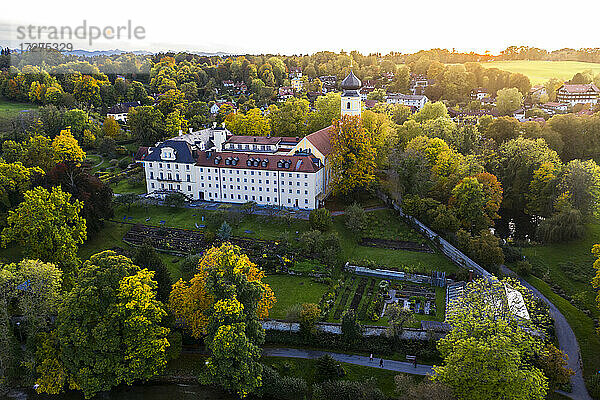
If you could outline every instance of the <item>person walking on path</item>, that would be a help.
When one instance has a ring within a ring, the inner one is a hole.
[[[414,366],[415,370],[417,367],[417,362],[416,355],[413,361]]]
[[[373,360],[373,355],[374,354],[370,353],[369,361],[372,362]]]
[[[381,358],[379,364],[379,365],[382,369],[384,365],[384,361],[383,358]]]

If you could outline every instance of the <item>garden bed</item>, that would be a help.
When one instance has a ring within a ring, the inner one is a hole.
[[[423,241],[422,243],[410,241],[406,241],[386,239],[373,238],[369,237],[363,237],[359,243],[361,246],[382,248],[396,250],[404,250],[420,252],[433,253],[435,252],[425,243]]]

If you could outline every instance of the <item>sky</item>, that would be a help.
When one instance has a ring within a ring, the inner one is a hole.
[[[98,39],[89,44],[89,33],[85,40],[52,40],[72,43],[75,49],[96,50],[120,49],[124,50],[221,52],[237,54],[241,53],[306,54],[322,51],[358,50],[363,53],[397,51],[407,53],[422,49],[443,48],[496,54],[509,45],[528,45],[547,49],[600,47],[600,37],[594,17],[600,13],[600,1],[584,0],[575,3],[550,0],[486,0],[370,1],[308,0],[299,1],[247,0],[214,0],[142,2],[106,0],[100,2],[31,0],[24,2],[9,0],[0,19],[0,45],[16,48],[22,43],[37,42],[40,38],[27,32],[28,25],[52,27],[68,26],[74,29],[86,21],[86,26],[107,27],[126,26],[130,20],[132,28],[143,27],[144,33],[139,39]],[[27,34],[19,36],[19,26]]]

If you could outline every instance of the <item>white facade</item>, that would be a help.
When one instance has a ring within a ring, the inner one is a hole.
[[[341,96],[341,115],[360,116],[361,114],[361,100],[360,96]]]
[[[386,99],[387,104],[400,104],[408,106],[417,108],[419,110],[429,101],[427,97],[423,95],[416,95],[394,94],[389,94]]]
[[[121,121],[125,123],[127,122],[127,119],[128,113],[118,113],[110,114],[112,113],[107,113],[107,117],[111,117],[115,119],[117,121]]]

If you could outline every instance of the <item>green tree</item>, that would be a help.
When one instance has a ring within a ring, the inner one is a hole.
[[[353,309],[349,309],[343,313],[342,318],[341,326],[342,336],[347,343],[355,343],[359,342],[362,337],[363,333],[363,329],[360,323],[357,319],[356,315]]]
[[[388,318],[389,327],[387,331],[388,335],[397,341],[400,340],[402,333],[407,325],[414,321],[415,317],[413,312],[405,309],[402,304],[397,303],[389,304],[386,308],[386,315]]]
[[[507,115],[511,114],[515,111],[523,106],[523,95],[516,87],[510,88],[502,89],[497,92],[497,107],[499,112],[503,115]]]
[[[272,130],[274,135],[283,136],[292,136],[303,137],[306,133],[306,121],[309,113],[310,107],[308,100],[296,98],[295,97],[289,99],[274,112],[269,113],[268,117],[271,121]]]
[[[323,96],[319,96],[316,100],[314,104],[315,111],[310,112],[307,119],[308,132],[314,132],[331,125],[333,121],[340,118],[341,108],[340,110],[341,97],[340,93],[330,92]]]
[[[448,111],[444,103],[440,102],[434,102],[436,103],[427,102],[419,112],[413,114],[411,118],[417,122],[423,122],[429,120],[433,120],[439,118],[444,118],[449,116]]]
[[[489,222],[486,218],[485,209],[485,203],[486,203],[483,185],[479,183],[477,179],[473,177],[467,177],[459,182],[452,191],[452,196],[450,200],[450,205],[455,211],[457,216],[461,221],[462,225],[471,232],[478,231],[486,227]]]
[[[363,231],[366,227],[367,223],[367,216],[365,210],[356,202],[346,208],[345,213],[345,227],[354,233],[359,233]]]
[[[172,282],[171,276],[162,259],[154,248],[149,243],[145,242],[138,248],[132,261],[136,265],[143,269],[147,269],[154,272],[153,280],[157,282],[157,299],[166,304],[171,290]]]
[[[7,221],[7,227],[2,230],[2,240],[3,246],[14,241],[23,246],[27,257],[55,263],[63,267],[74,266],[78,263],[77,248],[86,238],[86,221],[80,214],[84,204],[78,200],[72,200],[70,193],[65,193],[58,187],[54,187],[50,193],[40,186],[24,193],[24,200],[14,211],[10,211]]]
[[[591,282],[594,289],[598,290],[598,294],[596,298],[597,305],[600,310],[600,244],[595,244],[592,249],[592,255],[597,258],[594,262],[593,267],[596,271],[595,275]],[[598,327],[597,331],[600,335],[600,327]]]
[[[155,299],[157,283],[152,279],[154,273],[134,265],[131,260],[112,251],[105,251],[94,255],[82,266],[75,285],[66,297],[59,310],[56,331],[56,344],[49,343],[55,350],[54,366],[60,366],[65,373],[56,376],[52,368],[41,368],[37,392],[56,393],[61,391],[70,380],[88,399],[101,391],[106,391],[120,384],[131,385],[134,381],[147,379],[161,372],[166,365],[166,350],[169,344],[166,338],[169,330],[161,326],[161,320],[166,314],[160,302]],[[47,362],[45,366],[53,365]]]
[[[547,313],[541,313],[532,294],[515,281],[509,280],[500,281],[477,280],[467,285],[465,293],[447,313],[447,322],[453,326],[452,332],[438,341],[438,348],[444,360],[443,365],[434,367],[433,379],[451,387],[458,399],[544,399],[548,389],[547,379],[539,368],[532,364],[532,360],[545,350],[539,335],[531,335],[532,331],[542,331],[546,329],[549,322]],[[530,319],[515,317],[515,312],[524,313],[523,308],[510,305],[507,299],[507,290],[521,294]]]
[[[153,146],[157,142],[161,140],[165,137],[166,128],[165,121],[165,117],[160,110],[156,109],[152,106],[142,106],[130,109],[127,120],[132,134],[143,146]]]

